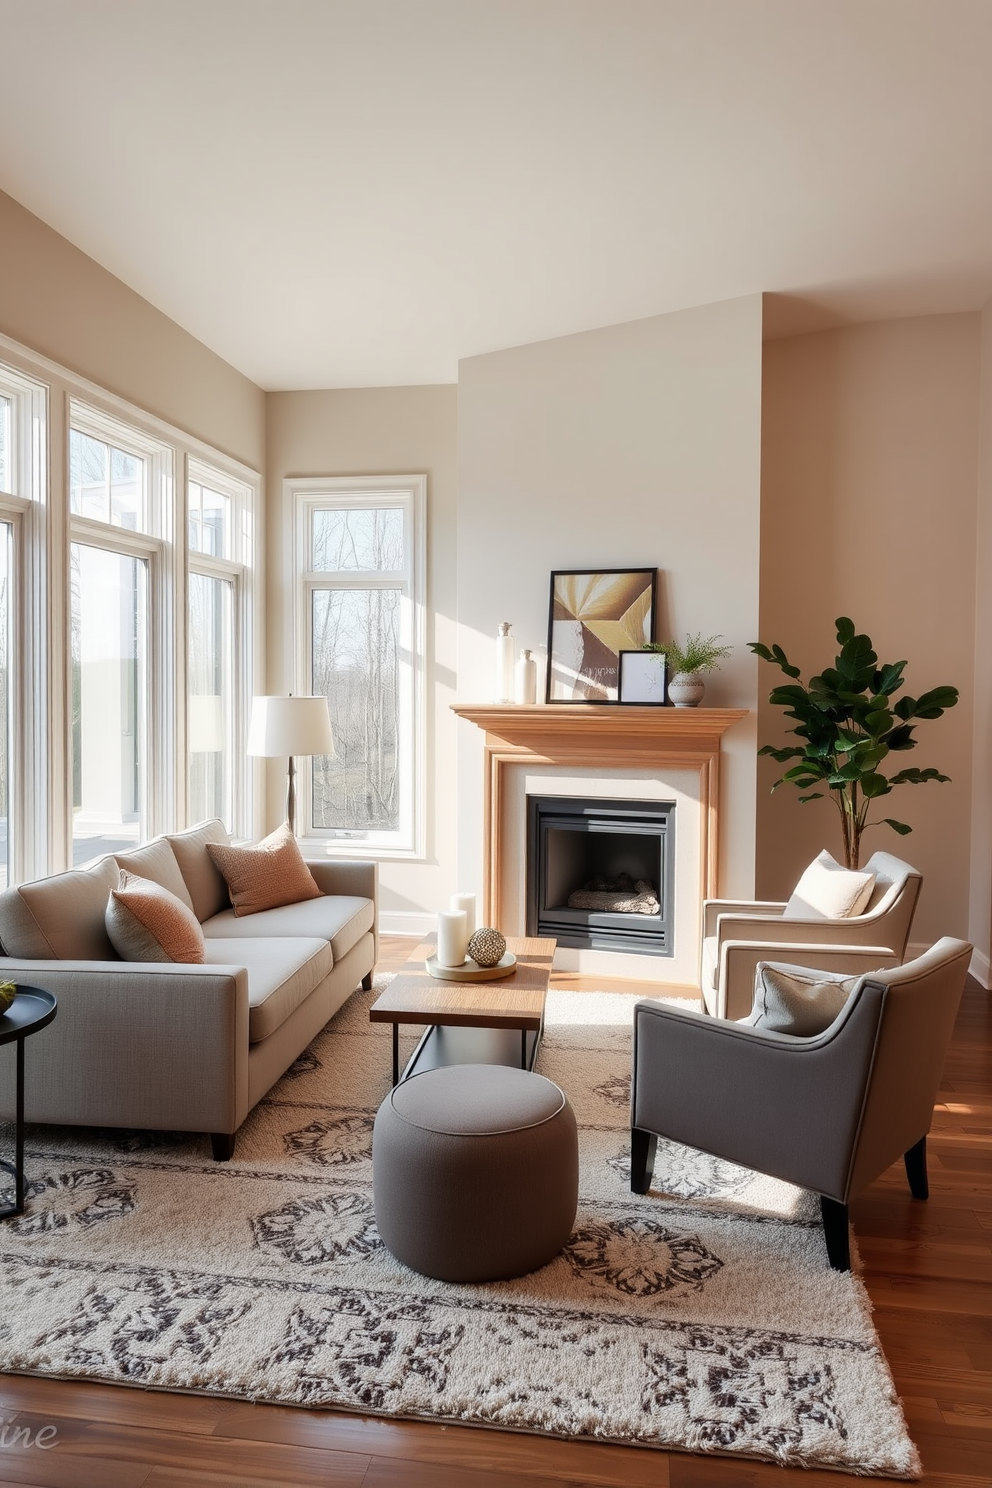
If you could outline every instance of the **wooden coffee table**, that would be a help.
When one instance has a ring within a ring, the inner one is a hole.
[[[418,945],[401,971],[370,1009],[370,1021],[393,1024],[393,1085],[399,1083],[399,1025],[430,1025],[404,1069],[402,1079],[431,1068],[462,1063],[508,1064],[532,1070],[541,1038],[546,997],[556,942],[553,938],[507,938],[507,948],[518,958],[516,967],[509,977],[489,982],[457,982],[436,980],[425,968],[425,958],[435,950],[434,937]]]

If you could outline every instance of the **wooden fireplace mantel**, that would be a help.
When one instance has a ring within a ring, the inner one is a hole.
[[[484,912],[489,924],[501,925],[501,828],[505,770],[512,765],[557,765],[614,769],[696,769],[700,776],[702,892],[712,898],[717,891],[719,804],[719,757],[724,733],[747,715],[747,709],[683,708],[579,703],[532,705],[490,704],[454,704],[453,711],[485,733],[485,805]]]

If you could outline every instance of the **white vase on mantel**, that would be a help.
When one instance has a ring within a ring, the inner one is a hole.
[[[697,671],[693,673],[675,673],[668,686],[669,699],[676,708],[686,708],[698,706],[702,700],[705,692],[705,685],[701,676]]]

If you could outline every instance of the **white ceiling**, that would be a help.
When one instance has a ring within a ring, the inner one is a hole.
[[[992,0],[0,0],[0,186],[266,389],[455,381],[459,357],[759,291],[797,296],[829,321],[976,308],[992,296]]]

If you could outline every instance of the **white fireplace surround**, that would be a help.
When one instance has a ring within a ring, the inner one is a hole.
[[[527,796],[532,795],[662,801],[674,803],[675,855],[675,916],[674,955],[662,956],[560,947],[554,961],[560,969],[652,980],[668,985],[698,985],[702,898],[715,894],[719,844],[719,760],[722,735],[746,713],[740,710],[596,707],[588,705],[552,705],[521,707],[455,705],[455,712],[485,730],[485,846],[484,909],[487,919],[512,936],[526,934]]]

